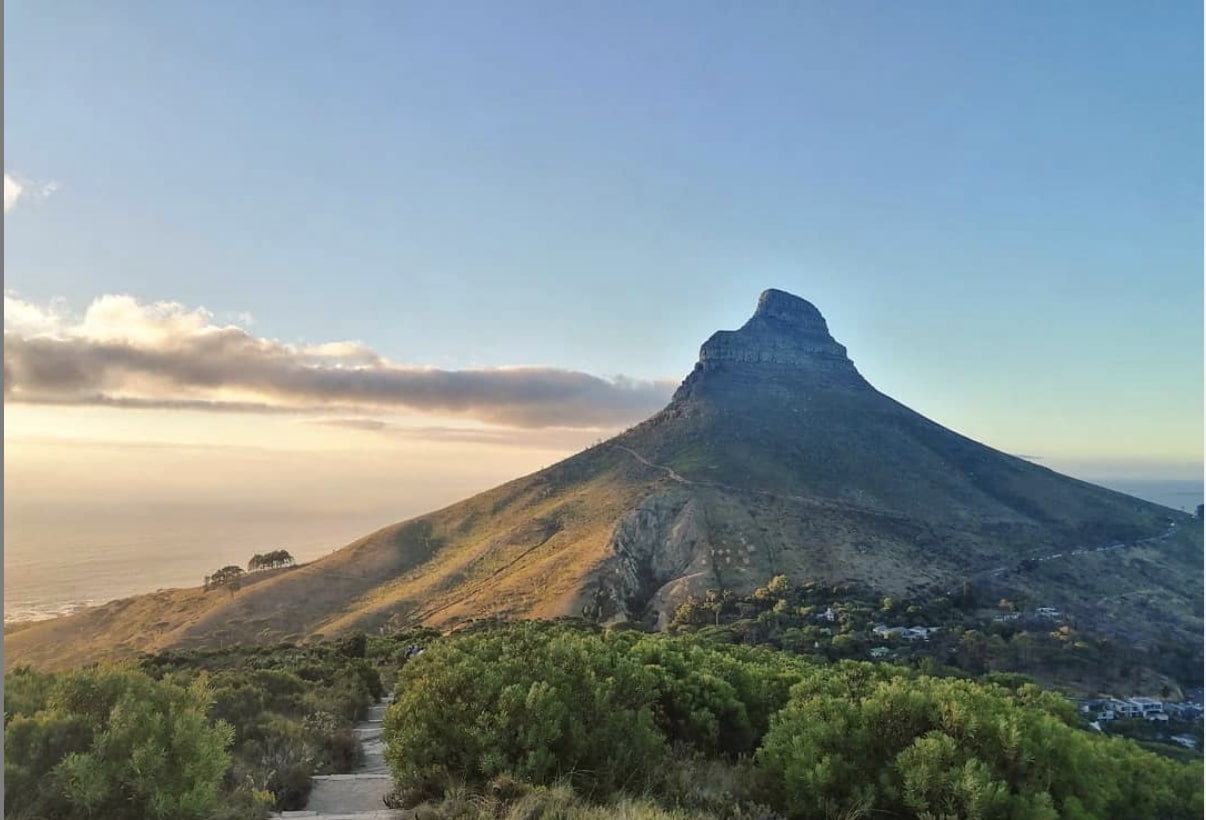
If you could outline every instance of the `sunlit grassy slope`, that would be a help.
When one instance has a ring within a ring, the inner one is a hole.
[[[6,663],[62,664],[177,645],[292,639],[417,623],[444,626],[474,618],[584,615],[605,621],[624,618],[661,625],[685,597],[714,587],[749,592],[777,573],[799,580],[856,581],[891,596],[936,596],[970,582],[1008,596],[1015,590],[1070,611],[1075,607],[1104,630],[1121,631],[1139,641],[1154,634],[1201,636],[1202,540],[1169,539],[1172,523],[1192,531],[1190,516],[1074,479],[972,441],[923,417],[875,390],[858,374],[814,307],[792,295],[768,290],[753,318],[739,331],[717,333],[703,347],[700,361],[665,410],[621,435],[551,467],[439,511],[380,530],[302,568],[255,576],[237,591],[178,590],[135,598],[6,634]],[[1023,568],[1028,559],[1154,538],[1143,549]]]

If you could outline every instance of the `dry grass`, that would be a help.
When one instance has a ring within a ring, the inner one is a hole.
[[[904,597],[958,586],[967,576],[1033,556],[1157,531],[1179,514],[1068,478],[964,439],[873,392],[816,391],[812,385],[717,384],[709,403],[694,399],[641,425],[615,441],[689,480],[675,482],[668,471],[642,462],[618,446],[600,445],[554,466],[422,517],[381,529],[318,561],[289,571],[256,574],[236,593],[175,590],[137,597],[64,618],[5,632],[6,663],[61,667],[170,647],[300,639],[423,623],[441,628],[480,617],[550,617],[579,614],[600,582],[616,578],[619,567],[610,542],[619,522],[638,507],[674,492],[693,505],[682,578],[663,577],[649,567],[665,552],[677,517],[648,529],[638,593],[667,610],[688,590],[723,586],[747,594],[774,575],[828,582],[858,581],[888,595]],[[999,576],[997,582],[1043,598],[1042,605],[1088,607],[1100,620],[1134,625],[1136,640],[1155,632],[1200,636],[1201,617],[1191,611],[1201,587],[1201,528],[1195,542],[1069,565],[1046,564],[1036,573]],[[1152,617],[1134,615],[1135,596],[1146,589],[1143,605]]]
[[[292,569],[249,574],[239,591],[190,589],[168,590],[114,602],[66,617],[5,631],[5,668],[23,664],[47,669],[72,667],[103,659],[122,659],[165,648],[263,642],[334,635],[353,629],[374,629],[391,621],[448,625],[474,617],[503,616],[552,617],[579,612],[578,593],[602,561],[613,521],[648,490],[649,481],[629,481],[624,469],[611,469],[604,458],[601,472],[587,472],[581,480],[556,481],[556,467],[505,485],[426,516],[379,530],[322,559]]]

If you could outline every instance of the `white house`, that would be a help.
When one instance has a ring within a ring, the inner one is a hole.
[[[884,637],[896,636],[909,641],[923,639],[927,639],[931,633],[937,631],[938,627],[888,627],[884,625],[877,625],[873,630],[874,634]]]
[[[1130,700],[1123,700],[1111,699],[1106,705],[1109,710],[1113,711],[1117,718],[1138,718],[1143,716],[1142,707]]]
[[[1134,697],[1127,699],[1132,703],[1138,705],[1145,716],[1152,713],[1163,713],[1163,706],[1162,702],[1146,697]]]

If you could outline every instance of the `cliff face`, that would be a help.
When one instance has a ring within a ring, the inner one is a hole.
[[[698,363],[675,395],[675,401],[684,401],[695,395],[695,389],[707,374],[727,372],[741,382],[772,386],[786,379],[811,382],[815,386],[826,385],[858,390],[871,388],[858,372],[849,358],[845,347],[833,339],[823,316],[815,306],[799,297],[773,289],[762,293],[754,315],[737,331],[717,331],[701,346]]]
[[[738,331],[718,331],[702,345],[699,361],[706,366],[726,362],[773,364],[807,368],[827,369],[857,375],[844,347],[833,339],[819,310],[805,300],[778,290],[767,290],[761,295],[754,315]]]

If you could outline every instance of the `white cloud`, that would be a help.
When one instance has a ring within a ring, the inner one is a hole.
[[[211,312],[173,302],[143,303],[129,295],[108,295],[95,299],[82,316],[73,315],[59,302],[42,307],[5,293],[4,384],[6,402],[282,412],[302,412],[356,408],[359,412],[398,409],[441,414],[453,413],[491,423],[520,427],[612,427],[637,421],[663,407],[675,385],[666,381],[640,381],[619,377],[605,379],[577,371],[525,366],[485,369],[450,370],[393,363],[358,341],[295,345],[255,336],[238,324],[218,325]]]
[[[27,180],[23,180],[8,172],[4,173],[4,214],[9,213],[16,205],[19,200],[26,199],[44,200],[56,192],[59,186],[57,182],[51,181],[44,183],[32,183]]]
[[[24,188],[16,179],[6,172],[4,175],[4,213],[8,213],[16,204],[23,192]]]

